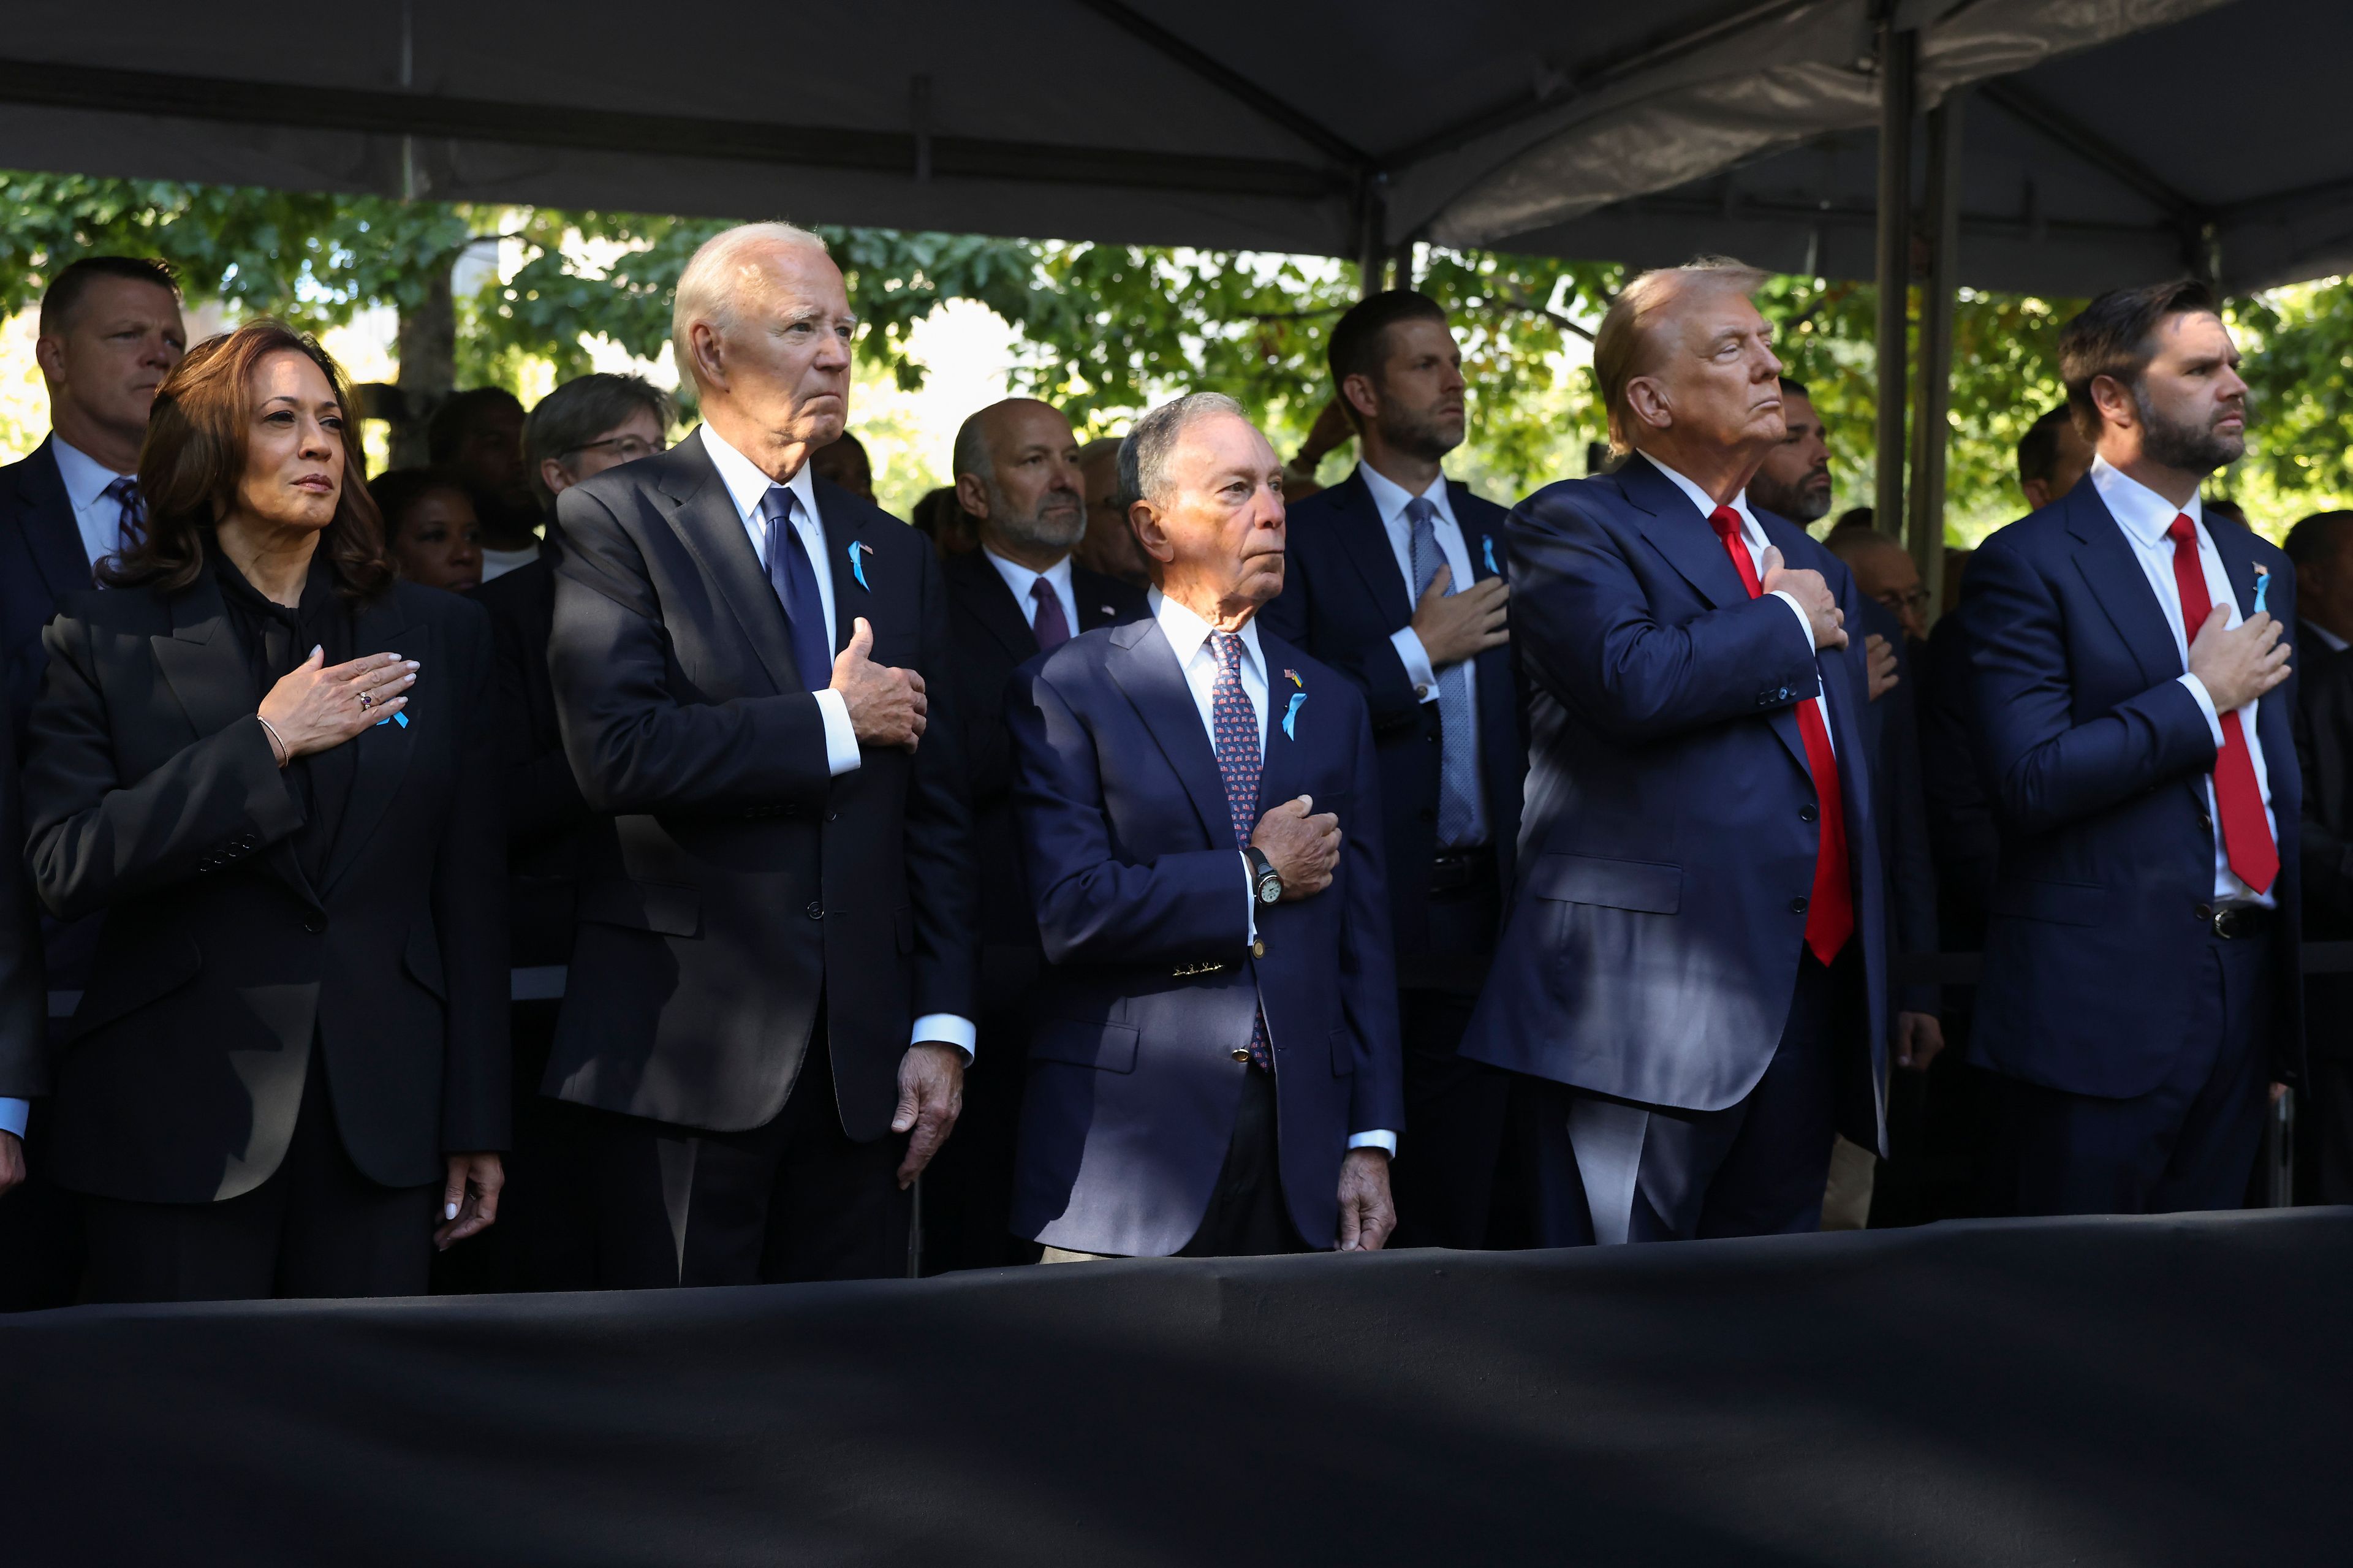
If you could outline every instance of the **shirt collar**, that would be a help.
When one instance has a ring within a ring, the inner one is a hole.
[[[701,428],[704,446],[741,518],[747,521],[756,515],[768,489],[776,482],[734,448],[706,423]],[[816,505],[811,468],[806,461],[785,486],[799,499],[802,518],[814,524],[821,521]]]
[[[983,546],[982,553],[1001,577],[1017,600],[1027,608],[1030,602],[1033,584],[1042,577],[1060,597],[1074,601],[1071,556],[1066,556],[1042,573],[1005,558]]]
[[[2186,506],[2178,508],[2163,497],[2108,464],[2104,458],[2095,458],[2087,476],[2111,514],[2130,537],[2146,548],[2153,548],[2164,540],[2176,515],[2188,515],[2197,527],[2203,529],[2201,500],[2194,493]]]
[[[1148,603],[1154,617],[1176,652],[1181,667],[1188,665],[1210,637],[1212,628],[1203,618],[1155,588],[1149,591]],[[1240,630],[1248,662],[1262,671],[1264,667],[1260,647],[1255,616]]]
[[[2346,652],[2352,644],[2314,622],[2307,620],[2302,622],[2300,629],[2318,638],[2324,647],[2334,652],[2340,653]]]
[[[1704,518],[1711,519],[1718,503],[1696,483],[1647,452],[1638,454],[1651,463],[1689,499]],[[1749,506],[1744,488],[1729,504],[1742,520],[1745,531],[1751,532],[1762,531]]]
[[[1415,495],[1360,460],[1357,468],[1385,526],[1397,522]],[[1447,482],[1442,473],[1421,495],[1430,501],[1441,518],[1451,521],[1452,516],[1447,495]]]
[[[120,475],[78,449],[52,432],[50,437],[53,454],[73,510],[78,512],[86,509],[104,492],[107,487],[120,478],[135,476]]]

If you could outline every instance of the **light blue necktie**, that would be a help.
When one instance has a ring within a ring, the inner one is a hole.
[[[1441,734],[1441,770],[1437,837],[1440,848],[1462,847],[1477,842],[1480,829],[1479,788],[1479,738],[1467,659],[1437,672]],[[1404,510],[1411,528],[1409,552],[1414,580],[1413,599],[1418,603],[1446,558],[1435,537],[1436,506],[1425,497],[1414,497]],[[1466,584],[1450,581],[1448,597]]]

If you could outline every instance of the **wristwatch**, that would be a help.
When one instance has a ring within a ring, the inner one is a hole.
[[[1283,883],[1280,874],[1263,851],[1253,845],[1244,847],[1243,852],[1250,864],[1255,896],[1260,903],[1270,905],[1279,900],[1283,891]]]

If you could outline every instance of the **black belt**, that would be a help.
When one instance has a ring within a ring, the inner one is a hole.
[[[2276,924],[2277,910],[2259,905],[2243,903],[2200,904],[2194,910],[2200,919],[2210,921],[2214,936],[2223,940],[2240,940],[2270,935]]]
[[[1493,846],[1476,846],[1463,848],[1439,851],[1433,858],[1429,889],[1433,894],[1457,891],[1472,885],[1493,873],[1495,862]]]

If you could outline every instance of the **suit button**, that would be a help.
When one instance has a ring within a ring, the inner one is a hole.
[[[1801,822],[1810,824],[1816,822],[1819,815],[1817,805],[1811,802],[1801,806],[1799,816]]]
[[[1247,1063],[1250,1058],[1250,1053],[1247,1047],[1236,1047],[1231,1050],[1229,1054],[1232,1059],[1238,1063]]]
[[[328,917],[323,911],[312,910],[306,913],[304,920],[304,929],[309,932],[314,934],[323,933],[328,926]]]
[[[813,900],[806,908],[805,912],[809,920],[821,920],[825,914],[820,902]]]
[[[829,823],[838,820],[838,812],[828,812],[826,816],[826,820]]]
[[[2211,904],[2201,902],[2194,907],[2194,914],[2196,919],[2202,922],[2208,922],[2211,921],[2214,912]]]
[[[1808,900],[1802,896],[1790,900],[1789,909],[1791,913],[1801,915],[1805,913],[1808,908]]]

